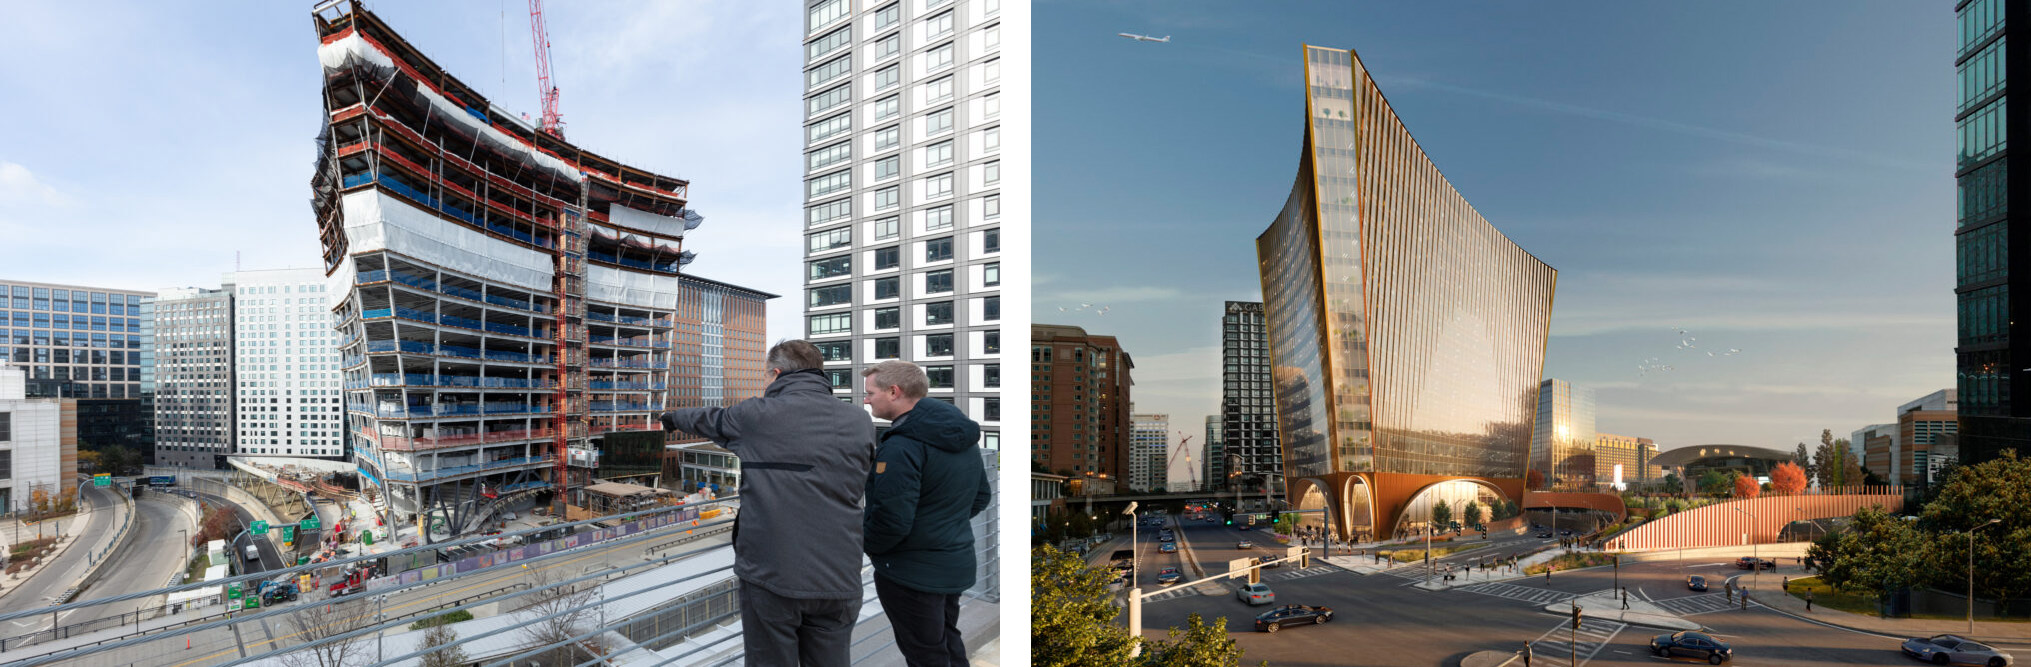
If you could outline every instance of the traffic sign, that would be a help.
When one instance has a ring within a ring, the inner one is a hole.
[[[94,475],[94,487],[105,487],[110,485],[111,481],[110,475],[106,473],[102,473]]]
[[[283,537],[285,544],[293,544],[295,540],[297,530],[297,526],[293,525],[286,525],[282,527],[283,529]]]
[[[321,524],[319,518],[315,514],[304,518],[300,521],[299,526],[301,530],[317,530],[321,528]]]
[[[260,533],[264,534],[268,532],[270,528],[269,524],[263,520],[256,520],[252,522],[249,531],[256,533]]]

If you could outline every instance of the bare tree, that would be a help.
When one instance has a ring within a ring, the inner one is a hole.
[[[459,667],[469,662],[461,647],[449,644],[457,640],[457,632],[447,623],[439,623],[428,628],[422,639],[422,648],[428,651],[421,658],[423,667]]]
[[[595,641],[588,639],[550,648],[540,648],[567,641],[592,629],[597,611],[594,596],[597,585],[588,583],[572,584],[563,583],[565,577],[549,568],[531,568],[524,578],[534,592],[525,598],[530,602],[517,614],[532,620],[525,626],[521,648],[527,654],[519,657],[532,661],[541,667],[570,667],[601,652]]]
[[[289,615],[288,623],[302,642],[308,644],[348,634],[374,625],[373,612],[367,605],[353,601],[304,604]],[[345,667],[372,662],[374,645],[365,634],[331,641],[314,647],[290,652],[282,656],[283,662],[291,667]]]

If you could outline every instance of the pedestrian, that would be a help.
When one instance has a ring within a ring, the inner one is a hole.
[[[1621,587],[1621,595],[1622,609],[1627,610],[1631,609],[1628,599],[1627,587]]]
[[[766,353],[763,395],[726,407],[684,408],[661,415],[664,431],[681,431],[708,439],[738,456],[743,473],[738,484],[741,503],[733,534],[746,664],[847,666],[852,633],[862,605],[859,547],[862,543],[861,504],[874,454],[874,428],[866,412],[836,398],[822,371],[823,358],[817,347],[803,340],[783,340]]]
[[[981,427],[952,404],[926,397],[929,385],[925,370],[908,361],[888,360],[862,371],[867,404],[876,418],[891,420],[891,428],[881,435],[872,472],[868,474],[868,501],[865,513],[865,550],[873,564],[876,593],[891,624],[898,648],[909,667],[968,665],[969,661],[958,625],[960,594],[977,584],[977,557],[970,519],[991,505],[992,489],[980,447]]]
[[[1749,604],[1749,592],[1745,589],[1740,597],[1741,610],[1746,611]]]
[[[1545,573],[1545,582],[1548,587],[1551,581],[1553,567],[1547,563]]]
[[[1811,612],[1813,605],[1813,592],[1808,591],[1805,598],[1806,606],[1806,611]]]
[[[1731,604],[1734,602],[1733,586],[1731,582],[1724,583],[1724,589],[1726,597],[1726,601]]]
[[[1788,576],[1783,576],[1781,583],[1781,590],[1782,590],[1788,593]]]

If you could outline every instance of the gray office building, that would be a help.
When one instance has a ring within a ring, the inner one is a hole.
[[[234,300],[230,284],[223,289],[181,288],[164,289],[144,308],[143,337],[149,351],[155,432],[155,464],[212,470],[223,469],[225,457],[234,453],[235,393]]]
[[[143,386],[142,302],[155,294],[150,292],[19,281],[0,281],[0,316],[9,332],[0,348],[0,353],[27,370],[26,394],[31,397],[78,398],[78,442],[80,449],[119,447],[138,453],[145,460],[153,454],[151,419]]]

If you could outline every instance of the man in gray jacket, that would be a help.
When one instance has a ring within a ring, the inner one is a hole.
[[[861,501],[872,459],[874,431],[868,413],[835,397],[821,370],[823,361],[817,348],[804,340],[780,341],[767,352],[765,394],[725,408],[686,408],[663,414],[663,429],[696,434],[724,447],[740,458],[739,511],[734,530],[735,574],[739,578],[746,665],[847,666],[851,634],[862,604],[861,563],[862,531]]]

